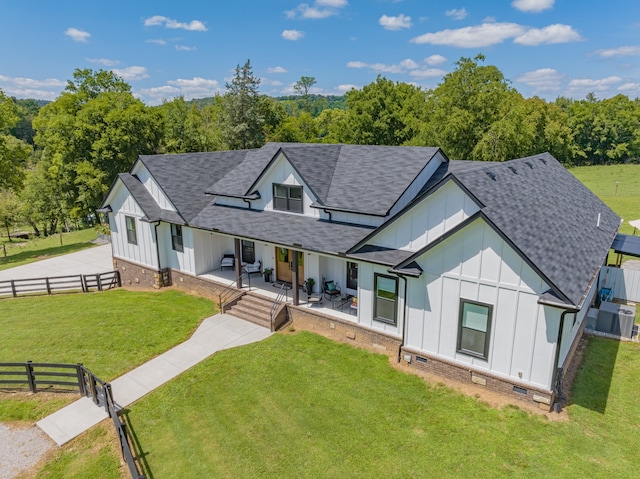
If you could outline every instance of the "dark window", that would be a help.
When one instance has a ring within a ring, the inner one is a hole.
[[[136,226],[135,218],[130,216],[125,216],[126,227],[127,233],[127,237],[128,243],[132,244],[137,245],[137,241]]]
[[[457,351],[463,353],[484,359],[488,358],[491,324],[492,310],[492,306],[472,301],[465,300],[461,300],[460,309],[458,340]]]
[[[173,250],[181,252],[184,252],[183,241],[182,226],[175,224],[171,224],[172,246]]]
[[[397,278],[375,274],[375,283],[374,287],[375,291],[374,316],[375,320],[395,325],[397,324],[397,308],[398,286]]]
[[[347,270],[346,287],[353,290],[357,290],[358,286],[358,264],[353,262],[347,262]]]
[[[250,241],[242,240],[242,249],[241,254],[242,262],[251,264],[255,263],[255,247],[254,242]]]
[[[284,185],[274,184],[273,187],[273,199],[274,209],[284,211],[289,211],[299,213],[303,213],[303,195],[301,186]]]

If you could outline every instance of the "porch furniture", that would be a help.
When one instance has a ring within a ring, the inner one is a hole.
[[[340,299],[341,295],[341,290],[339,286],[333,281],[323,281],[323,293],[324,297],[333,302],[334,301]]]
[[[222,259],[221,261],[220,268],[221,270],[225,268],[225,267],[233,269],[235,266],[235,256],[232,254],[224,254]]]
[[[312,307],[314,303],[315,304],[319,304],[322,303],[323,297],[321,294],[310,294],[307,299],[307,303],[308,307]]]
[[[261,260],[257,260],[256,262],[248,264],[245,264],[243,269],[248,275],[255,274],[260,274],[262,268],[261,264]]]

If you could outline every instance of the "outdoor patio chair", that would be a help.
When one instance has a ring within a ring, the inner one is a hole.
[[[258,260],[253,263],[244,265],[244,270],[248,275],[258,273],[256,274],[260,274],[262,269],[261,264],[261,260]]]
[[[222,259],[221,261],[220,268],[221,270],[225,268],[226,267],[233,269],[235,265],[235,258],[233,254],[224,254]]]
[[[333,281],[323,281],[323,294],[326,299],[333,301],[339,299],[341,296],[341,290],[339,286]]]

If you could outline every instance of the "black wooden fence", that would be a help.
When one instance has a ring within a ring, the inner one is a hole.
[[[101,380],[81,364],[74,364],[34,363],[30,361],[26,363],[0,363],[0,387],[16,389],[28,387],[31,392],[37,392],[44,389],[59,391],[79,391],[81,395],[91,398],[95,405],[104,408],[112,420],[119,439],[122,455],[133,479],[145,479],[145,476],[139,473],[127,431],[127,425],[121,419],[114,400],[110,384]]]
[[[75,275],[22,279],[0,281],[0,298],[12,297],[16,297],[20,295],[34,295],[51,294],[56,291],[65,292],[81,291],[83,292],[96,291],[101,291],[121,286],[121,279],[118,271],[112,271],[104,273],[83,275]]]

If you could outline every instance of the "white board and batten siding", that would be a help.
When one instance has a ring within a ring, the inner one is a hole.
[[[161,263],[162,268],[170,268],[185,272],[193,275],[197,274],[195,265],[196,263],[194,253],[194,231],[191,227],[182,226],[183,242],[183,251],[181,252],[173,249],[171,230],[171,225],[168,223],[161,223],[158,227],[158,236],[160,237],[161,255]]]
[[[156,202],[161,208],[166,210],[177,211],[177,210],[141,161],[138,161],[133,169],[132,174],[137,176],[140,181],[150,193]]]
[[[109,217],[113,255],[154,269],[158,269],[156,243],[154,227],[151,223],[141,221],[144,213],[120,180],[111,195],[110,205],[113,210]],[[126,222],[126,216],[135,217],[137,244],[129,243],[127,235]]]
[[[527,263],[482,219],[478,219],[417,259],[424,272],[420,278],[409,280],[406,345],[456,362],[541,387],[550,389],[553,375],[553,363],[561,310],[538,305],[538,297],[549,288]],[[488,360],[457,352],[460,303],[462,299],[493,305]]]
[[[477,212],[479,207],[455,182],[449,181],[433,193],[420,200],[401,216],[371,239],[369,243],[379,246],[410,251],[418,251]]]

